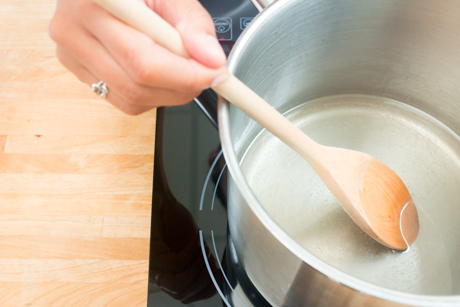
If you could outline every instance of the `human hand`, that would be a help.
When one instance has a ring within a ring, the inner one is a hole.
[[[210,16],[197,0],[145,0],[148,6],[179,31],[191,59],[186,59],[172,53],[156,43],[146,35],[122,22],[91,0],[58,0],[56,12],[51,22],[49,30],[51,38],[57,43],[57,58],[83,82],[90,85],[103,79],[109,90],[106,99],[124,112],[133,115],[139,114],[155,107],[185,104],[200,94],[203,89],[223,83],[228,76],[225,55],[216,38],[213,22]]]

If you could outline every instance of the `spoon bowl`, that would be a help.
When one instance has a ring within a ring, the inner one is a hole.
[[[346,149],[322,146],[321,151],[321,162],[326,164],[327,168],[322,168],[321,164],[316,171],[328,188],[334,195],[348,214],[363,231],[382,244],[393,249],[403,250],[409,247],[416,239],[419,228],[417,210],[408,189],[398,175],[382,162],[367,154]]]

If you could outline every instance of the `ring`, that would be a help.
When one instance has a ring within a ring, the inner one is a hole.
[[[99,95],[100,98],[106,98],[108,91],[106,84],[105,84],[102,80],[97,83],[93,83],[92,86],[92,91]]]

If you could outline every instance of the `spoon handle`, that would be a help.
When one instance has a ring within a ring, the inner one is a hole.
[[[315,160],[312,156],[321,146],[312,140],[301,131],[263,99],[233,75],[230,75],[229,79],[221,85],[213,87],[215,91],[241,110],[300,154],[311,164]],[[128,24],[149,36],[157,43],[178,55],[187,58],[191,58],[183,44],[182,39],[178,31],[153,11],[145,5],[144,1],[134,0],[94,0],[112,14]]]
[[[236,77],[231,74],[229,78],[225,83],[218,86],[213,87],[214,90],[257,122],[305,158],[310,164],[314,162],[313,158],[313,154],[320,146],[294,125],[273,107]]]
[[[190,56],[186,50],[179,32],[147,6],[142,0],[93,0],[109,12],[127,24],[137,29],[151,38],[157,43],[174,53],[185,58],[190,58]]]

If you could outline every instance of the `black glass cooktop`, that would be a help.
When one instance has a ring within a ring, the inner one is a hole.
[[[148,306],[165,306],[172,307],[188,305],[193,307],[238,306],[251,307],[257,293],[244,294],[240,286],[232,279],[243,274],[237,269],[228,270],[229,260],[234,258],[229,251],[226,206],[225,202],[226,182],[225,163],[221,155],[219,138],[217,128],[211,119],[215,117],[215,108],[206,108],[210,114],[205,114],[198,104],[193,102],[183,106],[158,109],[157,122],[152,219]],[[210,13],[214,21],[217,36],[227,55],[238,37],[258,12],[250,0],[201,0],[202,4]],[[198,99],[208,99],[207,104],[214,104],[216,95],[209,92]],[[245,291],[251,291],[249,285]]]

